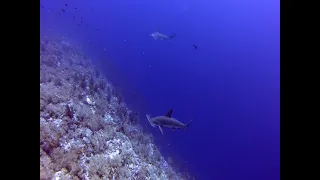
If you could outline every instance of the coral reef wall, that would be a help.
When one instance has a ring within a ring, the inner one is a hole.
[[[139,119],[136,113],[131,111],[127,108],[123,98],[91,62],[91,60],[82,53],[72,48],[69,42],[65,39],[57,39],[53,40],[48,37],[40,37],[40,179],[113,179],[121,180],[166,179],[185,179],[169,165],[161,155],[154,143],[151,135],[144,133],[139,123]]]

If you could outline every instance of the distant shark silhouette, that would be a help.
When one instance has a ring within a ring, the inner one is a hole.
[[[177,35],[175,34],[174,34],[170,36],[164,34],[157,31],[158,32],[155,32],[149,35],[155,39],[153,40],[159,40],[157,39],[164,40],[169,40],[175,37]]]
[[[170,109],[165,116],[157,116],[152,118],[147,114],[146,116],[150,124],[154,127],[158,126],[163,136],[164,134],[162,128],[162,127],[166,127],[171,128],[174,130],[176,129],[180,129],[184,128],[186,129],[192,121],[192,120],[185,124],[173,118],[172,119],[172,115],[173,109]]]
[[[198,48],[197,45],[193,44],[193,46],[196,50]]]

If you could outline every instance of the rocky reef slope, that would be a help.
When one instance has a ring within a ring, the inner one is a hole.
[[[73,49],[65,39],[53,40],[47,37],[40,37],[40,179],[108,179],[112,180],[116,179],[120,180],[169,179],[183,179],[180,174],[175,172],[171,166],[164,159],[155,145],[151,135],[142,132],[142,128],[139,124],[139,119],[136,113],[127,108],[123,98],[120,93],[116,91],[109,81],[93,66],[90,59],[80,52]]]

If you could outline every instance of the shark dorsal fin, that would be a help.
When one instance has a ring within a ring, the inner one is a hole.
[[[173,110],[174,109],[170,109],[165,116],[171,118]]]

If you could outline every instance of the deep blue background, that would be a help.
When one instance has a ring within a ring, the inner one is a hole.
[[[279,103],[280,78],[279,0],[258,1],[254,0],[125,0],[57,1],[41,0],[44,8],[40,8],[40,34],[58,37],[63,36],[67,37],[73,45],[85,51],[104,72],[116,87],[121,90],[130,108],[141,113],[141,123],[154,135],[163,155],[172,157],[198,179],[215,179],[274,180],[279,179],[280,125],[280,110]],[[170,108],[174,108],[173,116],[184,122],[193,121],[187,131],[174,131],[165,128],[163,137],[157,128],[153,129],[144,118],[146,113],[156,116],[165,114]],[[158,30],[167,34],[177,33],[171,43],[153,39],[148,35]],[[78,27],[82,15],[83,22],[90,25]],[[198,44],[198,50],[193,49],[192,44]],[[67,11],[62,13],[61,8]]]

